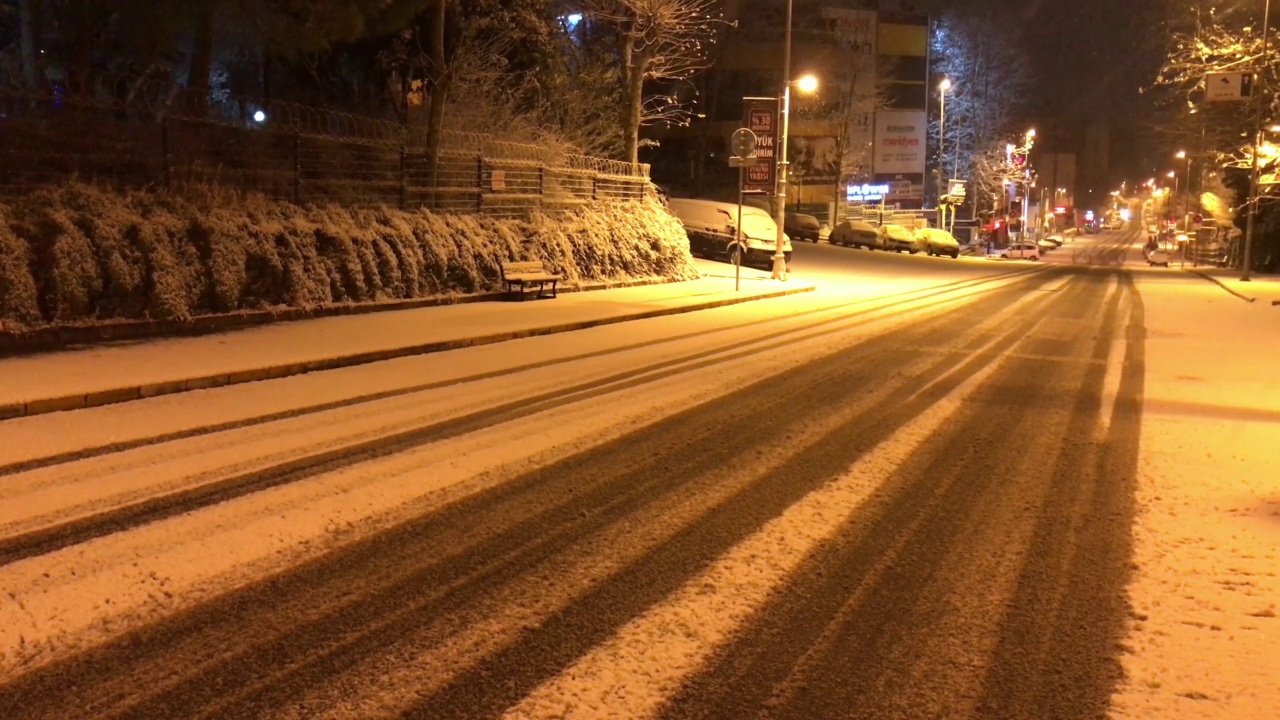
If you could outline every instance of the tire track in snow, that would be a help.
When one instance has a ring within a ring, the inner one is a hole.
[[[834,541],[839,532],[878,491],[880,480],[908,462],[921,445],[948,422],[970,395],[998,369],[999,355],[978,352],[985,364],[965,362],[935,384],[961,379],[938,403],[925,409],[890,438],[883,440],[828,484],[807,495],[726,554],[666,600],[647,611],[505,713],[507,720],[541,720],[545,718],[584,718],[607,714],[618,717],[639,718],[655,716],[662,705],[679,691],[682,681],[702,668],[711,655],[768,602],[773,593],[823,545]],[[1019,337],[1026,325],[1015,328],[1011,336]],[[988,345],[1002,344],[1008,337],[994,339]],[[707,588],[715,588],[715,596],[709,599]],[[929,387],[920,392],[932,395]]]
[[[1044,380],[1075,377],[1086,371],[1087,364],[1052,363],[1040,377],[1027,372],[1035,363],[1007,355],[969,403],[903,465],[877,493],[867,510],[811,556],[784,590],[663,709],[662,718],[965,717],[966,697],[973,698],[996,637],[1002,587],[1012,590],[1031,531],[1024,513],[1047,493],[1034,482],[1055,438],[1066,433],[1064,429],[1040,442],[1010,443],[1011,430],[1041,416],[1046,404],[1026,401],[1048,393]],[[1055,299],[1055,314],[1092,295],[1087,281]],[[1036,345],[1035,333],[1028,333],[1025,344]]]
[[[1111,696],[1124,676],[1119,657],[1127,630],[1125,623],[1130,613],[1126,591],[1132,569],[1136,479],[1145,375],[1144,306],[1129,272],[1119,274],[1124,292],[1116,294],[1108,310],[1113,324],[1123,296],[1129,307],[1124,326],[1125,353],[1118,390],[1107,423],[1106,439],[1080,467],[1059,467],[1051,503],[1059,511],[1043,518],[1031,548],[1032,558],[1019,583],[980,708],[987,717],[1033,717],[1010,714],[1015,709],[1034,708],[1038,718],[1093,718],[1106,716]],[[1103,373],[1095,370],[1090,379],[1090,406],[1083,411],[1097,413],[1102,407]],[[1109,349],[1101,335],[1093,357],[1106,359]]]
[[[451,438],[482,428],[515,420],[671,376],[727,362],[832,331],[836,327],[876,321],[859,313],[849,316],[838,316],[708,351],[694,353],[675,361],[666,361],[477,411],[460,417],[352,444],[333,447],[262,468],[202,481],[193,486],[134,501],[124,505],[0,538],[0,565],[43,554],[239,497]],[[893,308],[895,313],[928,312],[929,305],[909,309]]]
[[[783,444],[788,426],[841,395],[855,402],[866,383],[883,383],[883,377],[848,374],[858,359],[898,348],[911,333],[881,338],[821,359],[795,373],[762,382],[589,453],[335,553],[303,567],[19,680],[0,692],[0,700],[29,709],[32,717],[60,717],[59,692],[68,677],[77,677],[81,706],[87,714],[188,718],[192,708],[236,697],[236,690],[269,678],[267,697],[246,697],[247,708],[273,707],[414,629],[458,612],[474,597],[595,529],[606,527],[650,502],[660,493],[680,493],[690,475],[706,471],[771,437]],[[944,333],[982,319],[1024,291],[1014,287],[927,324],[929,332]],[[883,416],[860,419],[867,432],[886,435],[932,398],[901,404],[915,392],[908,387],[881,409]],[[764,510],[739,499],[733,509],[751,509],[745,518],[720,508],[715,516],[726,543],[753,526],[749,518]],[[660,556],[647,560],[650,573],[663,564]],[[133,679],[127,690],[117,686],[120,675]],[[770,488],[790,497],[798,488]],[[950,363],[938,363],[937,374],[945,374]],[[623,596],[646,596],[626,587]],[[605,613],[608,624],[625,618]],[[459,548],[454,555],[441,554],[441,548]],[[185,668],[185,674],[173,678],[173,667]],[[705,442],[712,436],[724,439],[719,445]],[[145,699],[130,694],[141,691],[151,694]]]
[[[509,376],[534,370],[619,354],[652,346],[656,343],[673,343],[705,336],[708,331],[698,331],[552,359],[479,374],[365,394],[339,400],[119,442],[104,444],[0,465],[0,477],[193,438],[263,425],[299,417],[330,412],[397,397],[409,396],[449,387]],[[848,319],[897,309],[904,302],[935,299],[954,293],[1018,278],[1033,273],[1034,269],[1008,272],[876,297],[827,305],[784,316],[760,319],[714,329],[709,332],[724,333],[833,312],[840,312],[866,305],[870,306],[832,319],[820,320],[800,327],[781,330],[763,337],[725,345],[722,349],[748,347],[751,343],[776,338]],[[676,361],[694,360],[706,353],[694,353]]]

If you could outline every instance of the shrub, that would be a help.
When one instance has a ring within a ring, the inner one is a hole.
[[[302,207],[261,197],[214,190],[187,197],[137,192],[124,194],[81,183],[71,183],[0,204],[0,321],[17,326],[117,318],[187,318],[195,315],[282,306],[311,307],[337,302],[362,302],[488,291],[500,288],[500,264],[507,260],[541,259],[573,282],[647,276],[687,279],[696,276],[683,227],[657,203],[607,203],[553,216],[537,214],[525,220],[434,213],[427,210],[351,209],[334,205]]]

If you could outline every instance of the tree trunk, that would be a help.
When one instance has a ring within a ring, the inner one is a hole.
[[[430,98],[427,135],[428,174],[431,191],[431,204],[433,208],[438,206],[438,199],[435,191],[438,185],[439,153],[441,145],[448,80],[448,74],[445,67],[445,40],[446,0],[436,0],[434,14],[430,47],[432,68],[432,86]]]
[[[203,118],[208,115],[209,109],[211,76],[214,56],[214,11],[209,3],[201,3],[196,11],[193,29],[193,49],[187,84],[191,100],[188,109],[196,118]]]
[[[39,82],[37,58],[38,53],[36,31],[36,17],[38,13],[38,0],[19,0],[20,50],[23,79],[26,89],[32,91],[37,89]]]
[[[644,52],[632,56],[632,64],[628,69],[626,93],[624,107],[625,152],[628,160],[633,165],[633,173],[638,171],[638,159],[639,131],[642,121],[643,86],[646,66],[650,60]]]

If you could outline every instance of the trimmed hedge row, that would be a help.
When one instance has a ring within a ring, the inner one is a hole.
[[[697,277],[683,226],[656,202],[599,204],[564,215],[517,220],[390,209],[352,209],[335,206],[301,207],[252,195],[210,193],[198,198],[139,192],[125,194],[75,182],[0,205],[0,328],[21,329],[51,324],[118,319],[182,319],[200,315],[283,307],[303,307],[484,292],[500,288],[500,263],[518,259],[541,259],[572,282],[660,276],[675,280]]]

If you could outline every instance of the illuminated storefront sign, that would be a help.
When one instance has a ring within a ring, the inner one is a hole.
[[[847,200],[853,202],[876,202],[882,200],[890,191],[890,186],[887,184],[867,184],[850,184],[847,188]]]

